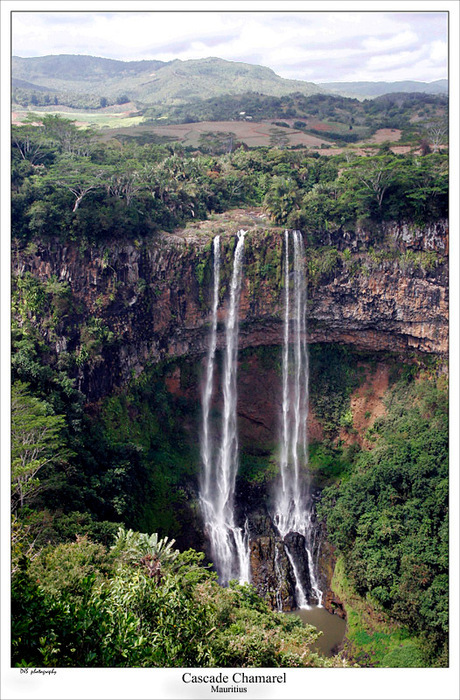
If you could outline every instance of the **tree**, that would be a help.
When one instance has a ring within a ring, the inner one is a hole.
[[[140,178],[138,169],[129,169],[129,164],[125,164],[125,167],[121,168],[117,168],[110,178],[106,185],[106,188],[109,195],[119,199],[124,199],[126,203],[129,207],[135,195],[143,188],[143,184]]]
[[[75,199],[72,211],[73,213],[77,210],[85,196],[90,192],[105,185],[103,176],[106,174],[106,167],[92,163],[87,157],[73,158],[63,159],[50,168],[46,176],[49,180],[51,184],[56,184],[64,187],[72,193]]]
[[[26,501],[30,501],[37,493],[42,485],[36,475],[46,465],[59,460],[63,455],[64,444],[63,429],[65,425],[65,418],[61,415],[52,415],[50,405],[32,396],[26,383],[17,380],[12,387],[11,443],[12,466],[11,470],[12,482],[12,509],[22,508]]]
[[[356,173],[360,183],[372,193],[377,202],[379,209],[381,209],[384,196],[387,190],[394,179],[394,165],[391,159],[384,156],[373,159],[368,159]]]
[[[82,130],[78,129],[74,121],[60,117],[56,115],[48,114],[39,117],[43,127],[44,135],[49,139],[56,142],[62,153],[79,156],[88,156],[92,150],[95,133],[90,129]]]
[[[428,138],[431,143],[434,152],[437,152],[441,147],[447,140],[448,136],[448,126],[446,122],[441,120],[436,120],[427,126],[427,130]]]
[[[124,527],[120,527],[117,533],[114,546],[112,548],[113,555],[121,561],[134,564],[137,566],[142,566],[149,578],[155,578],[159,581],[163,576],[162,567],[165,565],[171,569],[173,564],[179,555],[179,550],[173,548],[175,540],[168,540],[167,536],[161,539],[158,538],[158,533],[149,534],[136,532],[130,529],[127,532]]]
[[[299,204],[301,193],[294,179],[290,177],[274,176],[271,182],[270,187],[265,197],[264,203],[274,221],[279,224],[286,223],[287,218],[292,211],[299,208]]]
[[[46,152],[46,144],[42,134],[33,125],[26,124],[19,127],[15,126],[12,127],[12,144],[20,155],[21,159],[29,161],[32,165],[36,165],[41,162]]]
[[[235,132],[223,132],[219,131],[217,132],[207,132],[200,135],[199,142],[199,147],[203,152],[212,154],[213,155],[218,155],[226,153],[230,153],[233,151],[236,138]]]
[[[283,149],[289,144],[289,137],[283,129],[270,129],[270,146],[277,147]]]

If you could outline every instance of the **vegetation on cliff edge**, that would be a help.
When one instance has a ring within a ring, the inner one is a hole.
[[[424,154],[393,155],[384,145],[377,154],[365,156],[348,153],[325,157],[303,151],[262,148],[247,151],[242,148],[219,156],[183,148],[180,144],[144,145],[113,139],[105,143],[91,130],[79,130],[71,120],[45,114],[39,123],[12,128],[12,217],[13,237],[24,242],[35,236],[58,236],[62,239],[94,242],[124,237],[138,239],[161,229],[170,231],[189,220],[205,218],[212,212],[222,212],[236,206],[265,206],[273,220],[280,225],[302,229],[313,234],[335,228],[354,230],[357,223],[402,220],[425,222],[447,217],[447,154],[425,150]]]

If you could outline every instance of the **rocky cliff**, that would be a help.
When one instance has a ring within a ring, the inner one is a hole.
[[[206,353],[209,326],[212,267],[211,239],[217,233],[221,234],[223,253],[221,322],[225,316],[225,304],[236,232],[240,227],[247,230],[245,253],[245,275],[240,308],[240,348],[280,344],[282,333],[282,291],[284,283],[282,268],[283,230],[268,226],[260,212],[235,212],[173,234],[157,235],[149,240],[126,242],[117,241],[92,247],[54,240],[36,242],[24,249],[18,249],[13,258],[13,274],[29,273],[43,281],[51,279],[70,285],[72,302],[66,313],[42,330],[50,346],[76,360],[79,385],[90,400],[95,400],[140,374],[148,363],[185,355],[198,357]],[[440,222],[425,229],[394,224],[374,233],[359,230],[352,234],[339,231],[321,236],[314,246],[307,245],[307,273],[309,300],[308,335],[311,343],[347,343],[364,350],[429,353],[445,357],[448,349],[447,224]],[[96,350],[90,341],[93,326],[108,329]],[[218,349],[224,346],[223,324],[218,327]]]
[[[218,350],[225,346],[224,325],[236,232],[242,228],[247,231],[244,260],[244,279],[240,309],[240,355],[238,375],[238,429],[242,449],[268,458],[277,442],[280,407],[280,377],[276,359],[283,332],[283,230],[268,225],[260,211],[246,212],[237,211],[172,234],[160,234],[148,240],[128,242],[118,241],[91,247],[56,240],[36,241],[14,252],[13,273],[24,278],[30,275],[45,288],[50,308],[36,322],[49,347],[77,378],[79,387],[92,402],[127,384],[149,365],[174,358],[188,357],[196,367],[207,353],[212,287],[212,238],[220,234],[222,255],[220,319],[217,342]],[[392,352],[408,360],[430,354],[446,360],[448,336],[448,235],[445,221],[422,229],[404,224],[387,225],[376,232],[367,230],[323,232],[312,239],[305,234],[308,290],[308,339],[310,343],[339,343],[370,353]],[[294,583],[285,547],[304,550],[301,543],[283,542],[274,529],[267,510],[271,477],[261,480],[249,479],[237,483],[237,506],[241,523],[248,516],[251,540],[250,558],[253,582],[274,608],[294,608]],[[384,410],[382,399],[388,385],[388,368],[383,361],[364,366],[365,381],[352,394],[350,408],[354,430],[343,428],[337,436],[345,446],[355,443],[367,450],[366,431]],[[325,542],[318,559],[326,609],[344,615],[342,603],[330,588],[333,568],[333,551]],[[199,401],[198,373],[187,387],[178,364],[172,364],[164,376],[168,393],[185,398],[196,406]],[[312,440],[323,441],[323,428],[311,406],[308,429]],[[195,441],[199,426],[191,419],[188,431]],[[218,413],[222,398],[217,391],[213,405]],[[195,534],[186,546],[195,545],[202,537]],[[201,530],[196,516],[189,530]]]

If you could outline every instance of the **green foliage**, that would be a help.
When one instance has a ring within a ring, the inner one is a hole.
[[[255,305],[259,305],[261,296],[265,296],[266,293],[272,294],[276,297],[279,297],[282,287],[283,279],[283,255],[282,238],[276,235],[265,238],[248,237],[245,252],[245,261],[244,266],[245,274],[245,278],[249,283],[249,291],[251,303]],[[263,359],[261,354],[259,359]]]
[[[144,501],[141,496],[145,487],[146,478],[138,446],[129,442],[111,444],[94,420],[83,414],[84,395],[74,388],[75,363],[69,352],[61,352],[56,358],[43,336],[51,340],[66,333],[69,346],[74,341],[71,334],[59,327],[73,303],[67,284],[51,278],[45,283],[32,284],[28,276],[14,277],[13,296],[13,340],[12,359],[13,379],[27,384],[31,402],[45,411],[41,421],[46,427],[59,421],[59,449],[51,431],[47,430],[48,451],[43,438],[43,450],[34,464],[41,468],[33,475],[34,470],[19,464],[19,459],[26,456],[26,450],[21,448],[20,437],[14,444],[15,469],[25,469],[22,476],[31,487],[30,493],[34,507],[51,515],[45,517],[46,525],[38,522],[29,523],[32,541],[35,536],[41,541],[45,536],[52,542],[87,533],[105,542],[114,522],[126,517],[134,524]],[[80,329],[91,353],[88,359],[96,363],[104,345],[112,341],[113,336],[101,318],[91,318]],[[20,504],[19,481],[13,498],[15,507]],[[71,523],[71,511],[78,513]],[[14,471],[13,477],[19,479],[20,475]],[[36,314],[31,318],[30,307]],[[28,426],[20,426],[23,434],[24,430]],[[29,497],[24,494],[26,504]]]
[[[78,598],[85,597],[88,577],[95,581],[100,581],[111,571],[112,565],[107,555],[106,549],[103,545],[91,542],[86,535],[81,537],[77,535],[76,541],[60,544],[56,546],[49,545],[43,548],[30,564],[29,571],[31,579],[40,584],[42,590],[57,597]]]
[[[409,643],[395,648],[384,656],[381,662],[381,667],[396,668],[425,667],[425,661],[419,648],[414,644]]]
[[[23,321],[29,318],[34,319],[45,310],[47,298],[45,288],[42,282],[35,277],[28,271],[23,275],[18,275],[15,280],[17,289],[13,289],[13,310],[19,314]]]
[[[206,667],[327,666],[344,665],[340,659],[325,659],[309,650],[318,634],[295,618],[270,611],[252,587],[233,584],[225,590],[215,582],[215,575],[201,565],[203,556],[191,550],[173,555],[167,546],[159,547],[158,536],[122,531],[110,555],[103,548],[82,537],[72,544],[46,547],[31,564],[26,558],[12,579],[12,663],[16,666],[105,667]],[[162,558],[161,576],[154,575],[145,561],[154,551]],[[121,563],[126,553],[132,564]]]
[[[158,534],[154,533],[150,536],[144,533],[140,533],[120,527],[117,533],[112,551],[113,556],[120,559],[125,562],[129,562],[138,561],[144,557],[149,556],[154,557],[161,563],[166,563],[170,565],[179,555],[179,551],[171,549],[176,541],[174,539],[169,541],[167,536],[161,539],[158,538]]]
[[[356,456],[356,448],[343,451],[341,449],[335,448],[324,442],[320,443],[315,442],[310,444],[309,455],[309,470],[315,475],[315,479],[318,483],[326,485],[339,479],[345,480],[349,473],[352,465]]]
[[[345,346],[339,346],[332,344],[310,346],[310,359],[311,395],[316,415],[321,421],[323,428],[329,435],[333,435],[338,429],[341,424],[349,424],[349,403],[352,390],[359,386],[364,378],[364,369],[358,365],[359,355]]]
[[[298,204],[300,194],[296,182],[292,178],[275,175],[272,179],[269,189],[265,197],[264,203],[276,224],[281,224],[286,223],[288,216],[291,212]]]
[[[388,402],[388,414],[373,425],[379,436],[379,444],[370,452],[363,451],[359,454],[352,473],[340,486],[333,486],[324,491],[320,514],[326,519],[330,539],[346,557],[347,573],[360,595],[367,594],[398,620],[426,638],[426,651],[434,665],[444,658],[448,631],[447,580],[448,546],[447,542],[448,494],[448,418],[446,386],[444,380],[426,379],[422,381],[401,381],[395,385]]]
[[[246,483],[243,488],[257,487],[260,491],[260,495],[267,494],[269,486],[276,476],[278,469],[276,461],[271,457],[252,455],[243,451],[241,454],[238,475],[238,482]]]
[[[103,318],[91,317],[82,326],[80,330],[80,347],[76,357],[77,365],[81,366],[85,362],[89,362],[93,366],[100,364],[103,360],[102,352],[104,347],[114,342],[114,334],[104,322]]]
[[[65,441],[63,435],[65,420],[63,415],[53,415],[51,406],[31,395],[29,385],[17,380],[12,386],[11,411],[11,456],[12,506],[13,510],[21,508],[36,496],[39,489],[45,485],[38,479],[38,474],[46,465],[63,459]]]
[[[99,424],[103,434],[103,444],[109,443],[112,450],[119,451],[135,449],[138,466],[144,476],[143,484],[139,483],[135,491],[139,494],[131,523],[139,527],[177,538],[186,533],[191,519],[186,494],[190,484],[195,484],[197,456],[195,446],[190,444],[185,432],[180,428],[181,417],[188,416],[188,420],[197,420],[199,408],[196,402],[180,396],[176,397],[169,393],[166,386],[167,376],[176,368],[180,370],[181,386],[185,388],[193,369],[186,360],[177,364],[148,367],[138,380],[132,382],[127,393],[109,397],[102,404]]]
[[[208,255],[204,256],[204,255],[198,260],[196,264],[195,271],[196,276],[199,287],[199,297],[201,302],[203,302],[205,288],[209,288],[211,282],[212,268],[211,264],[212,257],[209,256],[209,250],[207,250]]]
[[[308,277],[309,285],[313,287],[318,285],[320,281],[330,278],[334,274],[339,274],[341,267],[341,256],[335,247],[324,247],[320,248],[309,248],[307,257]]]
[[[427,666],[427,662],[423,652],[424,646],[422,640],[393,619],[387,616],[379,605],[374,600],[360,596],[346,574],[344,556],[340,555],[337,560],[332,581],[333,590],[338,594],[345,605],[347,612],[347,630],[344,651],[351,662],[356,662],[362,667],[396,667],[400,664],[404,667]]]
[[[394,219],[410,219],[420,222],[445,217],[447,212],[447,156],[440,153],[395,156],[391,152],[355,157],[350,154],[333,158],[284,149],[285,128],[272,149],[262,148],[247,152],[227,134],[204,137],[202,154],[188,153],[178,144],[161,145],[124,139],[104,143],[92,132],[79,130],[73,122],[55,115],[45,115],[40,118],[41,126],[28,125],[16,128],[13,139],[13,235],[20,240],[57,235],[64,239],[91,241],[124,237],[139,238],[159,229],[171,230],[191,219],[204,218],[210,213],[244,205],[265,205],[275,223],[303,229],[311,233],[342,227],[353,229],[357,221],[368,220],[378,222]]]

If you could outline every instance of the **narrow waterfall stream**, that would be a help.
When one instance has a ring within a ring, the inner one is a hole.
[[[200,489],[200,498],[206,532],[210,541],[212,558],[218,572],[220,582],[225,585],[232,579],[238,579],[242,583],[250,581],[248,532],[247,527],[241,528],[234,521],[234,499],[235,481],[238,468],[238,443],[236,410],[237,398],[237,367],[239,322],[238,317],[241,288],[245,231],[239,231],[234,256],[229,302],[225,327],[225,351],[222,381],[223,403],[222,420],[219,447],[214,446],[211,438],[210,407],[212,397],[217,337],[217,318],[220,276],[220,244],[219,237],[214,238],[214,279],[211,335],[207,358],[205,380],[202,398],[203,420],[201,443],[202,475]]]
[[[308,470],[308,442],[307,429],[309,390],[309,367],[306,334],[306,310],[307,300],[305,276],[305,257],[302,237],[299,231],[292,232],[293,261],[291,270],[289,250],[290,234],[286,230],[284,262],[285,283],[284,320],[282,360],[282,415],[280,457],[280,484],[276,495],[273,520],[285,544],[285,550],[291,564],[296,583],[296,602],[299,608],[307,608],[313,600],[320,607],[322,602],[322,593],[319,587],[313,553],[314,533],[312,522],[312,503]],[[289,546],[288,533],[297,533],[302,537],[308,563],[309,591],[300,570],[301,562],[296,561],[296,552]],[[292,300],[290,285],[292,276]]]
[[[202,393],[202,431],[200,443],[201,459],[203,469],[202,474],[201,493],[202,507],[205,511],[210,503],[210,495],[211,483],[213,446],[210,431],[210,424],[209,417],[213,387],[215,358],[217,339],[217,314],[219,298],[220,266],[220,237],[216,236],[213,241],[213,287],[212,320],[211,332],[206,364],[205,382]]]

